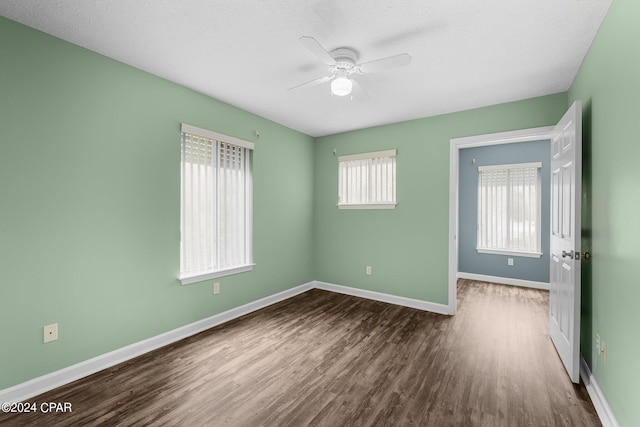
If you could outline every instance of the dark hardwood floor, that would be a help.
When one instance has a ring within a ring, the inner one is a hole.
[[[548,293],[544,291],[461,280],[458,289],[458,315],[450,317],[319,290],[313,290],[28,400],[32,402],[71,402],[72,413],[0,414],[0,424],[43,426],[123,425],[212,426],[488,426],[596,426],[600,424],[583,384],[572,385],[547,334]]]

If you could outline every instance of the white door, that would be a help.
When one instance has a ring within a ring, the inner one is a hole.
[[[581,178],[582,160],[581,119],[582,115],[580,102],[576,100],[555,128],[551,146],[551,225],[550,248],[550,336],[573,383],[579,383],[580,308],[581,294],[580,246],[581,236]]]

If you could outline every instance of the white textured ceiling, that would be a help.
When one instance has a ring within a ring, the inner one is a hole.
[[[27,25],[208,95],[312,136],[318,136],[566,91],[570,86],[612,0],[324,0],[0,0],[0,15]],[[291,86],[326,75],[326,67],[298,41],[302,35],[315,37],[327,50],[345,46],[355,49],[362,63],[406,51],[414,60],[410,66],[362,76],[361,82],[370,95],[370,103],[360,103],[330,95],[329,84],[287,91]]]

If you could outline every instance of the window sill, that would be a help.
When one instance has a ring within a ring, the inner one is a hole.
[[[363,209],[395,209],[398,203],[383,203],[381,204],[339,204],[337,205],[339,209],[345,209],[349,210],[358,209],[362,210]]]
[[[538,258],[542,257],[542,253],[538,252],[527,252],[508,250],[491,249],[481,248],[477,248],[477,252],[487,254],[504,255],[521,257]]]
[[[244,266],[235,267],[223,270],[216,271],[204,273],[201,273],[194,275],[178,277],[182,285],[186,285],[199,282],[221,277],[227,276],[250,271],[253,270],[254,264],[242,265]]]

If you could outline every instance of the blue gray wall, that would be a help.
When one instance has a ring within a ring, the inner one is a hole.
[[[549,283],[549,275],[550,169],[550,144],[548,140],[461,149],[459,160],[459,271],[469,273]],[[542,161],[541,178],[542,189],[541,198],[542,202],[541,213],[542,223],[541,234],[541,242],[543,255],[539,258],[534,258],[478,253],[476,252],[478,166],[532,162]],[[509,257],[514,258],[514,266],[508,266],[506,262]]]

